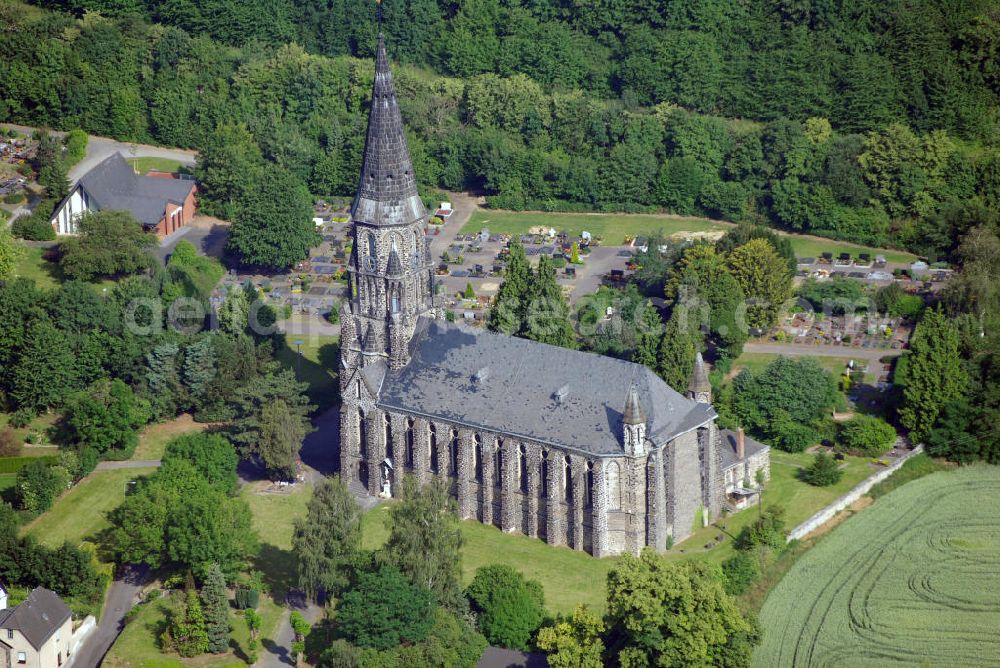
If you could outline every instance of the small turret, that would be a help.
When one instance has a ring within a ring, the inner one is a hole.
[[[623,416],[623,436],[625,455],[637,457],[644,454],[644,446],[646,426],[646,419],[642,410],[637,388],[633,384],[630,388],[626,401]]]
[[[707,369],[703,359],[702,355],[699,351],[696,356],[691,379],[688,390],[688,394],[689,398],[699,403],[711,403],[712,399],[712,389],[709,381]]]

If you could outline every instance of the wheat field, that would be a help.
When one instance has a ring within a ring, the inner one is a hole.
[[[1000,665],[1000,468],[982,465],[934,474],[910,483],[878,500],[873,506],[844,523],[810,550],[770,593],[760,614],[766,636],[754,656],[754,666],[885,666],[889,665],[960,666]]]

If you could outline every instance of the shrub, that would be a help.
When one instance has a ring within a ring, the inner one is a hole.
[[[15,433],[11,428],[7,427],[0,431],[0,457],[13,457],[18,455],[20,451],[20,445],[17,441]]]
[[[14,236],[27,240],[40,241],[49,241],[55,239],[56,235],[50,221],[53,206],[46,202],[38,205],[32,214],[18,217],[11,225],[11,231]]]
[[[181,435],[170,440],[166,447],[163,460],[182,459],[189,461],[213,486],[227,493],[235,493],[237,486],[237,475],[236,470],[239,459],[235,449],[228,439],[218,434],[201,432]],[[255,605],[245,607],[257,607]]]
[[[836,460],[823,451],[816,454],[812,463],[806,468],[802,470],[801,475],[802,480],[814,486],[827,486],[835,484],[841,479],[843,472],[839,468]]]
[[[845,449],[855,454],[871,457],[878,457],[891,448],[897,436],[895,429],[890,425],[881,419],[864,415],[858,415],[840,426],[839,440]]]
[[[51,508],[54,501],[69,485],[69,474],[61,466],[52,466],[44,461],[32,461],[21,468],[17,475],[15,497],[19,507],[30,512],[43,512]]]
[[[539,582],[527,579],[514,568],[504,565],[490,565],[478,569],[466,592],[474,610],[477,614],[477,624],[480,631],[491,644],[514,649],[527,649],[531,638],[540,625],[544,617],[542,588]]]
[[[235,590],[235,605],[237,609],[243,610],[250,609],[252,610],[257,608],[259,604],[260,591],[258,589],[245,586],[241,586]]]
[[[362,651],[342,639],[333,642],[321,655],[319,665],[325,668],[359,668],[362,664]]]
[[[734,596],[740,595],[747,591],[760,575],[760,571],[757,558],[748,551],[738,551],[734,556],[723,562],[722,567],[724,578],[724,587],[727,593]]]
[[[31,409],[21,408],[12,413],[8,421],[9,426],[15,428],[23,428],[28,426],[36,416],[36,415]]]
[[[783,507],[774,505],[763,512],[763,514],[750,525],[743,528],[736,540],[736,546],[738,550],[749,550],[762,546],[774,549],[781,549],[786,545],[784,530],[785,525]]]
[[[23,193],[12,193],[4,196],[4,202],[8,204],[19,204],[25,201],[26,197]]]

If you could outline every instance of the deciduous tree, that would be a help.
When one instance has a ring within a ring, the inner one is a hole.
[[[340,477],[325,478],[314,487],[313,494],[308,504],[306,517],[296,521],[292,540],[293,550],[297,557],[298,584],[300,588],[316,601],[322,592],[333,595],[340,592],[348,583],[348,566],[360,547],[361,531],[361,508]]]

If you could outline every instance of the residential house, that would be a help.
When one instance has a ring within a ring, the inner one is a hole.
[[[139,176],[120,153],[115,153],[100,163],[81,178],[54,211],[51,222],[58,235],[71,235],[77,232],[76,221],[87,211],[125,210],[132,214],[145,229],[156,232],[161,237],[170,234],[188,223],[195,214],[196,206],[194,181],[163,174]]]
[[[56,593],[40,587],[33,590],[21,604],[15,607],[0,609],[0,668],[57,668],[68,662],[73,632],[71,611]],[[1,599],[6,606],[6,591]]]

